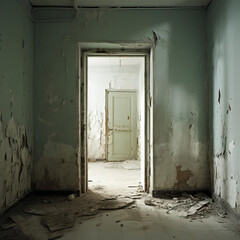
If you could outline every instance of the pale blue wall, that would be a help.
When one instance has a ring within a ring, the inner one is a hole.
[[[159,37],[154,53],[154,120],[153,150],[154,154],[154,189],[205,189],[209,187],[209,179],[207,157],[207,117],[206,48],[206,12],[201,10],[84,10],[79,10],[77,19],[69,23],[37,23],[35,32],[34,103],[34,123],[35,135],[34,140],[35,152],[34,157],[37,189],[78,189],[77,154],[76,156],[78,139],[77,124],[77,111],[78,79],[77,75],[78,55],[77,47],[79,42],[142,42],[153,43],[153,30]],[[49,13],[44,13],[37,12],[39,18],[50,17]],[[181,178],[182,174],[186,177]]]
[[[33,25],[26,15],[22,8],[16,0],[2,0],[0,10],[0,117],[0,207],[0,212],[10,206],[17,200],[30,191],[31,187],[32,169],[33,115]]]
[[[214,0],[207,11],[208,41],[208,70],[210,101],[210,113],[212,113],[210,117],[210,134],[212,145],[210,153],[210,158],[213,162],[212,176],[213,190],[215,194],[230,204],[232,208],[237,209],[240,213],[240,164],[239,160],[240,152],[240,132],[239,128],[240,116],[240,108],[239,110],[240,96],[239,92],[240,84],[240,21],[240,0]],[[219,98],[220,91],[220,100]]]

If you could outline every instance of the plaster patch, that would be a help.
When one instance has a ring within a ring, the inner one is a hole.
[[[79,190],[78,162],[78,158],[77,151],[70,145],[62,143],[58,143],[48,140],[44,148],[44,151],[42,156],[36,163],[34,167],[34,175],[36,187],[37,190],[51,190],[74,191]]]
[[[104,118],[104,114],[99,112],[89,112],[88,115],[88,155],[89,159],[104,159],[106,158],[105,153],[105,131]]]

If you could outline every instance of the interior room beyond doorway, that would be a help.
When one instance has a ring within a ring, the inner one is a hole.
[[[99,187],[98,186],[117,189],[121,191],[129,185],[141,185],[145,176],[144,175],[145,139],[145,56],[114,56],[108,55],[106,56],[88,56],[87,59],[87,123],[88,168],[89,188]]]

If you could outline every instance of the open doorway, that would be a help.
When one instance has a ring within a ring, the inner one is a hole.
[[[145,111],[144,75],[145,77],[145,58],[142,56],[88,56],[87,61],[87,76],[88,86],[87,93],[88,97],[87,102],[87,143],[89,188],[96,188],[103,187],[110,191],[117,190],[119,193],[130,186],[142,186],[141,176],[141,165],[143,164],[145,156],[145,145],[144,143],[145,135],[144,131],[145,119],[144,115]],[[145,173],[142,173],[143,178]]]
[[[149,56],[147,52],[133,53],[106,52],[92,51],[84,51],[82,54],[83,69],[82,74],[82,89],[81,93],[82,97],[82,133],[81,137],[82,141],[82,162],[81,166],[82,178],[82,193],[88,189],[92,190],[103,187],[108,190],[122,192],[132,186],[140,186],[144,191],[148,191],[149,183],[149,122]]]

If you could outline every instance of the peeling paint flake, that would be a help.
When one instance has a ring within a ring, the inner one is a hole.
[[[31,190],[32,168],[32,151],[29,147],[27,135],[25,127],[16,122],[12,116],[9,120],[8,123],[4,123],[1,116],[0,121],[0,182],[0,212],[4,211],[5,209],[9,207],[26,194]]]

